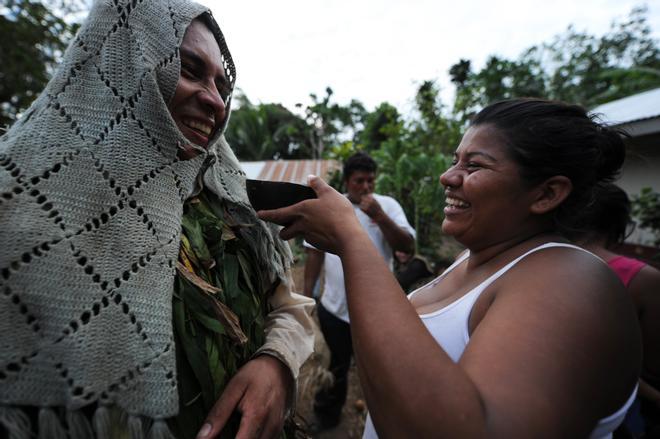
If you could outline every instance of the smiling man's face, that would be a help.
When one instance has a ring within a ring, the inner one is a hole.
[[[175,93],[168,105],[171,115],[177,126],[186,139],[193,144],[206,148],[210,140],[218,129],[222,126],[226,117],[226,100],[230,90],[230,85],[223,68],[221,52],[216,40],[210,29],[201,20],[194,20],[187,29],[180,48],[181,70]],[[199,153],[196,149],[187,143],[179,153],[179,158],[186,159],[193,157]]]

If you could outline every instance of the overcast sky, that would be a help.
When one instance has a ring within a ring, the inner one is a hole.
[[[599,36],[608,31],[612,20],[626,18],[632,8],[646,3],[633,0],[381,0],[247,0],[241,1],[199,0],[211,8],[224,33],[237,67],[237,84],[254,103],[281,102],[292,110],[296,103],[310,104],[309,93],[323,95],[327,85],[333,88],[336,102],[346,103],[355,97],[371,109],[384,100],[396,105],[404,112],[409,109],[417,84],[424,80],[435,80],[444,88],[443,97],[446,101],[452,96],[448,73],[450,66],[462,58],[471,59],[475,68],[480,68],[488,56],[494,54],[515,58],[526,48],[549,41],[572,24],[578,30]],[[649,9],[648,17],[655,38],[660,38],[660,1],[646,2]]]

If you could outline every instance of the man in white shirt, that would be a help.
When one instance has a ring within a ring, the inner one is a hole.
[[[331,353],[330,369],[335,378],[332,386],[319,391],[315,398],[314,408],[316,419],[314,429],[321,430],[334,427],[339,423],[342,408],[345,402],[347,390],[347,376],[353,352],[343,273],[340,259],[335,255],[322,252],[305,243],[307,256],[305,267],[304,294],[311,297],[316,282],[323,266],[325,275],[323,293],[318,306],[318,315],[322,332]],[[393,269],[393,251],[414,252],[415,231],[408,222],[403,210],[397,201],[390,197],[374,193],[377,164],[367,153],[359,152],[347,159],[342,170],[348,198],[353,204],[358,219],[367,232],[374,245]]]

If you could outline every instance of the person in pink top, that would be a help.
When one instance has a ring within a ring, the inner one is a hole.
[[[623,256],[616,256],[606,261],[612,270],[614,270],[626,287],[629,287],[631,282],[642,269],[648,265],[646,263],[636,259]]]
[[[577,233],[574,239],[580,243],[584,248],[601,257],[618,276],[631,295],[637,311],[643,338],[643,367],[638,394],[643,420],[639,417],[639,402],[634,406],[623,424],[634,437],[638,437],[646,431],[646,437],[660,437],[660,271],[642,261],[617,254],[613,250],[623,242],[632,226],[630,202],[625,192],[614,184],[603,184],[596,187],[594,204],[590,214],[584,221],[582,228],[589,231]]]

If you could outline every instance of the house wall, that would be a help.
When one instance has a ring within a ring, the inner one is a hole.
[[[627,141],[627,157],[620,178],[616,183],[628,193],[629,197],[639,194],[643,187],[650,187],[656,192],[660,192],[660,131],[655,134],[649,135],[634,138]],[[650,244],[653,240],[653,235],[638,228],[626,241],[641,244]]]
[[[660,133],[631,139],[627,143],[627,155],[619,182],[619,185],[623,188],[631,195],[639,193],[642,187],[651,187],[655,192],[660,192]]]

